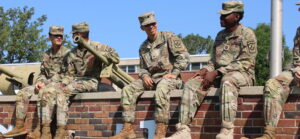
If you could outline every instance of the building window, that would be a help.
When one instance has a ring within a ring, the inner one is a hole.
[[[119,68],[121,68],[125,73],[127,71],[126,68],[128,66],[119,66]]]
[[[136,69],[134,65],[131,65],[127,66],[127,72],[130,73],[135,73],[136,71]]]
[[[186,71],[196,71],[202,69],[206,64],[207,66],[207,62],[202,62],[204,63],[200,62],[193,62],[195,63],[190,63],[186,69]]]
[[[137,65],[123,65],[118,67],[122,68],[121,69],[127,73],[137,73],[139,69],[139,66]]]
[[[191,68],[192,72],[194,70],[199,70],[200,68],[200,63],[191,63]]]

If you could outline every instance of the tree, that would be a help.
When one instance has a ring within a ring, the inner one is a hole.
[[[258,25],[254,31],[256,35],[257,39],[257,42],[258,54],[256,58],[256,66],[255,70],[256,74],[256,85],[260,85],[264,86],[265,83],[269,78],[270,69],[269,60],[270,40],[270,25],[263,23],[259,24]],[[288,47],[286,46],[285,42],[285,38],[283,35],[283,49],[284,53],[283,62],[283,67],[284,67],[291,61],[292,57],[292,55]]]
[[[207,38],[205,38],[197,34],[192,34],[188,34],[188,35],[184,37],[183,38],[181,34],[178,35],[182,40],[185,45],[187,48],[189,53],[191,54],[195,54],[208,53],[210,52],[214,42],[209,35]]]
[[[0,35],[0,63],[12,63],[31,62],[35,62],[40,60],[43,51],[50,46],[46,43],[49,41],[45,35],[41,35],[43,25],[47,18],[47,16],[43,15],[35,20],[31,21],[34,14],[34,8],[29,8],[26,6],[22,8],[11,8],[6,11],[3,10],[3,7],[0,7],[0,18],[1,22]]]

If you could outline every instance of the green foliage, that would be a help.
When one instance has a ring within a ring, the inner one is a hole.
[[[256,58],[256,66],[255,70],[256,74],[256,85],[260,85],[264,86],[265,82],[269,79],[270,68],[269,61],[270,42],[270,25],[263,23],[262,24],[258,24],[258,25],[254,31],[256,35],[257,39],[258,54]],[[285,39],[283,35],[283,48],[284,52],[283,67],[285,67],[291,60],[292,59],[292,55],[289,49],[285,44]]]
[[[32,21],[32,18],[34,14],[34,8],[29,8],[26,6],[22,8],[11,8],[5,11],[3,7],[0,7],[0,21],[1,19],[0,26],[1,26],[0,31],[0,63],[14,63],[31,62],[35,62],[40,60],[42,53],[48,46],[47,44],[48,40],[45,35],[41,35],[42,29],[41,27],[47,19],[46,15],[41,15],[43,16],[37,18],[36,20]]]
[[[179,39],[180,37],[187,48],[189,53],[192,54],[211,53],[210,52],[214,42],[209,35],[207,38],[205,38],[197,34],[189,34],[183,38],[181,34],[179,34]]]

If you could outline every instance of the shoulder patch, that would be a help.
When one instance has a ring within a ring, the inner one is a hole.
[[[253,41],[249,41],[248,40],[247,45],[249,48],[249,52],[252,53],[256,53],[255,42]]]

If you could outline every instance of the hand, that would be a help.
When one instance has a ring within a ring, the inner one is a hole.
[[[169,73],[169,74],[164,75],[163,78],[167,78],[176,79],[177,77],[177,76]]]
[[[148,88],[152,88],[153,87],[153,83],[154,83],[152,79],[148,76],[145,76],[143,79],[143,81],[144,85]]]
[[[66,87],[66,84],[62,83],[60,83],[60,88],[62,88]]]
[[[200,70],[196,72],[197,73],[193,75],[192,78],[195,78],[196,76],[200,76],[204,77],[208,71],[206,68],[204,68]]]
[[[39,90],[45,86],[45,84],[43,83],[36,83],[35,88],[35,90],[39,91]]]
[[[211,72],[207,72],[202,83],[203,88],[204,90],[209,88],[210,86],[214,81],[219,74],[219,71],[217,70],[215,70]]]

